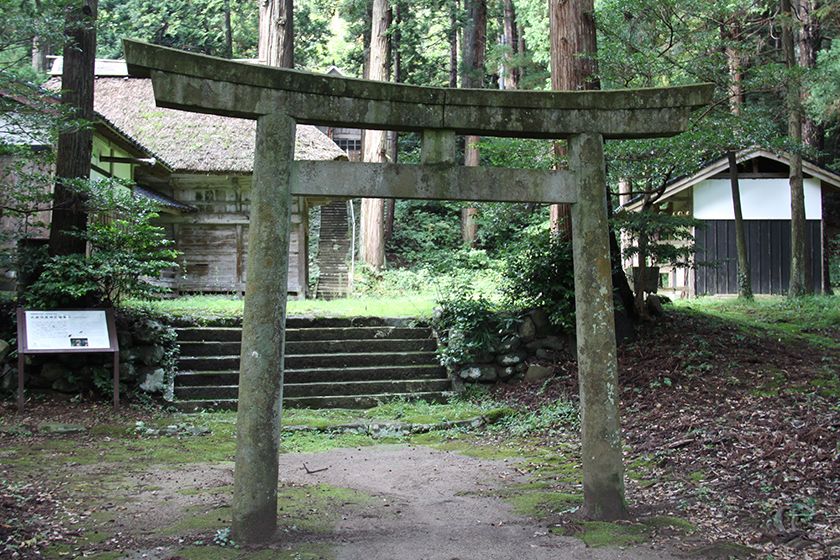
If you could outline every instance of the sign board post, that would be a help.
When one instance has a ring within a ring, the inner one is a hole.
[[[25,355],[40,354],[87,353],[113,353],[113,403],[115,409],[119,407],[119,347],[113,309],[27,311],[19,307],[17,311],[18,373],[18,412],[22,414],[24,407],[24,379]]]

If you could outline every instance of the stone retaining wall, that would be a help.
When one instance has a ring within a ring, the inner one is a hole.
[[[116,321],[120,350],[120,382],[122,394],[143,393],[160,396],[171,401],[178,351],[175,329],[160,320],[142,313],[118,311]],[[53,391],[69,394],[99,393],[106,397],[112,389],[113,370],[111,354],[44,354],[27,356],[25,372],[25,387],[29,390]],[[10,345],[5,356],[0,356],[0,392],[14,392],[17,388],[17,360],[10,355],[15,346]],[[4,328],[0,336],[13,342],[15,325],[12,319],[11,334]]]
[[[554,375],[553,364],[565,358],[575,355],[575,336],[554,332],[544,311],[538,309],[526,313],[505,332],[499,333],[498,339],[482,353],[463,363],[449,366],[448,370],[456,391],[466,383],[490,383],[523,380],[534,381],[548,378]]]

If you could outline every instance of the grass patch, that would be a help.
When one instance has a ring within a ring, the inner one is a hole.
[[[375,316],[384,317],[430,318],[435,304],[436,294],[417,294],[385,297],[361,296],[330,300],[289,300],[287,304],[287,313],[291,316],[299,315],[333,317]],[[149,301],[132,300],[126,304],[134,308],[149,309],[156,313],[176,317],[196,319],[198,322],[222,319],[238,319],[242,318],[244,300],[237,296],[187,296],[170,299]]]
[[[682,311],[698,312],[734,322],[747,330],[769,333],[783,339],[794,340],[803,340],[815,346],[834,348],[840,348],[837,333],[840,322],[840,296],[819,295],[796,298],[789,298],[781,296],[758,296],[752,301],[741,301],[735,298],[705,297],[674,301],[675,307]]]

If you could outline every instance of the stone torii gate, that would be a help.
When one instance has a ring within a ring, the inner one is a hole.
[[[686,130],[692,109],[710,103],[713,87],[708,84],[675,88],[576,92],[528,92],[432,88],[341,78],[237,62],[126,40],[125,49],[130,76],[151,77],[158,106],[257,120],[256,147],[251,197],[248,266],[242,341],[232,528],[237,539],[250,543],[270,538],[276,528],[276,514],[291,196],[316,196],[572,203],[572,213],[577,345],[581,407],[584,514],[597,519],[614,519],[626,516],[618,404],[619,397],[603,147],[603,139],[670,136]],[[294,161],[295,123],[418,132],[422,134],[421,165]],[[569,170],[545,171],[461,167],[454,161],[458,134],[568,140]]]

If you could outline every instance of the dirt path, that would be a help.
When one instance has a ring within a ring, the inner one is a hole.
[[[616,548],[588,549],[577,539],[550,534],[547,527],[532,519],[516,516],[502,499],[488,496],[486,491],[523,480],[510,462],[475,459],[454,453],[413,446],[379,446],[356,449],[338,449],[324,453],[285,455],[281,457],[281,481],[296,484],[324,483],[333,486],[358,490],[373,497],[375,503],[343,517],[327,540],[332,543],[338,559],[462,560],[477,558],[488,560],[534,559],[617,560],[670,560],[674,557],[663,552],[641,547],[623,550]],[[328,467],[326,471],[308,475],[302,466],[304,462],[312,470]]]

